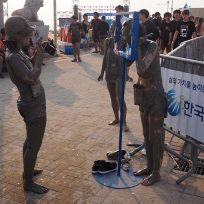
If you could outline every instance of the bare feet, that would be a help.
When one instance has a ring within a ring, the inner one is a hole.
[[[129,132],[129,128],[125,122],[123,125],[123,131],[125,132]]]
[[[77,59],[74,59],[70,62],[77,62]]]
[[[141,184],[145,186],[150,186],[154,184],[159,181],[160,181],[160,174],[158,173],[156,174],[151,174],[149,177],[145,178]]]
[[[109,122],[109,125],[112,126],[113,126],[119,123],[119,121],[120,120],[116,119],[113,121]]]
[[[33,182],[30,184],[24,184],[24,190],[27,191],[28,191],[39,194],[44,194],[48,192],[49,190],[49,189],[45,187],[40,185]]]
[[[149,169],[147,168],[143,168],[145,169],[142,169],[133,173],[135,177],[136,176],[144,176],[149,175],[153,172]]]

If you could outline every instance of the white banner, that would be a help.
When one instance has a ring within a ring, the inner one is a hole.
[[[189,136],[203,143],[204,143],[204,77],[200,76],[173,70],[165,68],[162,68],[162,75],[164,88],[167,94],[168,102],[168,116],[164,123],[169,127],[172,127],[176,131],[180,131],[181,134],[185,136]]]

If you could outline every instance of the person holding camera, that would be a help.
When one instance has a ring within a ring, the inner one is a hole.
[[[29,25],[25,19],[19,16],[14,16],[9,18],[8,18],[5,24],[5,28],[7,39],[5,42],[6,48],[6,61],[8,72],[12,82],[15,84],[19,92],[20,96],[17,102],[17,106],[20,114],[23,118],[26,126],[26,130],[27,134],[24,144],[23,149],[23,161],[24,169],[23,178],[24,190],[29,191],[36,193],[41,194],[47,193],[49,189],[43,186],[39,185],[34,182],[33,177],[43,172],[39,170],[34,169],[36,162],[38,153],[40,149],[43,140],[46,124],[46,101],[44,89],[41,82],[39,78],[41,74],[41,69],[43,61],[43,49],[42,45],[40,41],[38,43],[37,49],[32,59],[29,58],[22,50],[23,47],[28,46],[33,32],[33,28],[29,26]]]

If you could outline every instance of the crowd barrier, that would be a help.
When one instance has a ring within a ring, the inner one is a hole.
[[[200,37],[184,43],[179,47],[167,55],[160,55],[161,59],[161,65],[163,82],[166,93],[167,91],[168,107],[168,116],[165,122],[165,130],[175,136],[185,141],[183,148],[179,154],[175,152],[171,149],[171,146],[165,145],[165,150],[185,162],[189,162],[190,169],[187,173],[177,180],[177,185],[193,174],[198,167],[204,168],[204,164],[199,161],[199,152],[204,150],[204,103],[203,105],[204,97],[204,48],[204,37]],[[188,149],[189,156],[186,155],[187,150]]]

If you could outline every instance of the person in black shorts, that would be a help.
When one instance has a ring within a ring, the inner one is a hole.
[[[82,28],[81,24],[77,22],[78,18],[76,16],[72,16],[71,19],[71,24],[69,28],[69,33],[72,33],[72,41],[74,56],[74,60],[73,58],[72,62],[77,62],[77,58],[78,58],[78,62],[81,62],[80,54],[80,50],[81,36]]]
[[[106,17],[104,16],[102,16],[101,21],[99,25],[99,32],[100,48],[100,54],[103,55],[104,55],[104,46],[105,40],[108,36],[109,29],[109,25],[106,21]]]
[[[163,54],[165,50],[167,54],[168,53],[171,51],[171,44],[169,36],[170,36],[171,28],[171,13],[167,12],[164,15],[164,19],[161,24],[160,29],[160,53]]]
[[[98,53],[100,50],[99,41],[100,43],[99,34],[99,25],[101,21],[99,18],[99,14],[98,12],[94,12],[94,19],[92,19],[91,24],[93,31],[93,40],[95,44],[95,51],[92,53]]]
[[[88,20],[88,15],[86,14],[83,15],[82,27],[84,35],[82,37],[83,44],[83,48],[84,50],[88,50],[89,48],[89,36],[88,32],[90,27],[90,22]]]

